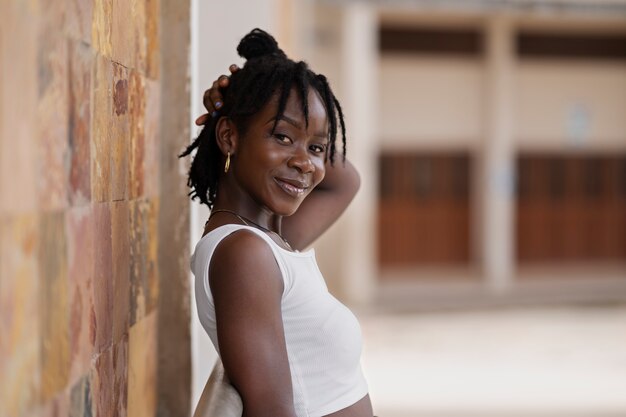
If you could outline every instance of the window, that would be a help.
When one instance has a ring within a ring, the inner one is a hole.
[[[520,57],[539,58],[574,58],[597,59],[617,59],[622,60],[626,59],[626,33],[618,34],[567,34],[522,32],[517,35],[517,51]]]
[[[483,50],[483,34],[477,29],[445,29],[383,26],[380,29],[380,49],[382,53],[427,54],[478,56],[482,54]]]

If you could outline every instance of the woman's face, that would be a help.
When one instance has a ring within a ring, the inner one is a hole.
[[[274,132],[272,130],[277,114],[278,101],[276,97],[268,102],[258,113],[251,118],[244,136],[239,139],[236,158],[233,162],[233,175],[244,192],[250,195],[255,203],[261,208],[282,216],[288,216],[294,213],[305,198],[322,180],[325,174],[325,160],[328,144],[328,131],[326,110],[317,91],[311,88],[308,93],[308,128],[301,110],[300,98],[292,88],[283,114],[277,122]]]

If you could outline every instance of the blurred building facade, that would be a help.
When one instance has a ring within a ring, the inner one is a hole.
[[[329,75],[346,109],[350,134],[350,154],[364,176],[364,189],[341,222],[328,234],[329,241],[342,242],[342,256],[322,243],[318,246],[336,291],[349,302],[414,307],[570,299],[610,299],[626,293],[626,2],[471,2],[392,1],[382,2],[309,2],[307,16],[315,16],[314,23],[298,26],[309,31],[302,38],[303,49],[315,69]]]
[[[363,188],[348,212],[315,247],[332,290],[351,304],[370,305],[387,297],[406,297],[408,302],[449,294],[465,298],[468,291],[484,301],[506,300],[513,296],[614,296],[626,283],[626,1],[355,1],[265,0],[247,6],[249,13],[239,13],[237,22],[207,27],[198,22],[199,44],[219,36],[223,41],[198,54],[195,90],[207,89],[215,75],[226,72],[225,62],[239,62],[233,47],[244,33],[257,26],[270,30],[292,57],[307,60],[314,69],[327,75],[345,107],[349,132],[349,157],[361,171]],[[196,16],[237,14],[243,5],[222,7],[199,1]],[[193,210],[197,230],[207,213]],[[202,111],[199,96],[193,106],[197,115]],[[338,242],[344,250],[334,250]]]
[[[255,26],[272,32],[289,56],[309,62],[312,68],[327,75],[345,110],[348,132],[348,156],[362,174],[362,189],[347,212],[314,247],[331,292],[352,306],[406,309],[563,300],[607,300],[626,297],[626,50],[626,1],[403,1],[277,0],[220,2],[192,0],[192,93],[192,116],[203,113],[200,94],[231,63],[241,63],[234,50],[240,38]],[[211,365],[206,353],[213,349],[198,322],[194,323],[194,398],[198,397]],[[198,240],[208,212],[195,204],[192,208],[192,246]],[[210,15],[214,24],[204,24]]]

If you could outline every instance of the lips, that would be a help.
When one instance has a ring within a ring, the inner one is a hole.
[[[279,178],[275,177],[274,179],[280,188],[288,194],[293,197],[299,197],[305,194],[310,185],[307,183],[299,180],[286,178]]]

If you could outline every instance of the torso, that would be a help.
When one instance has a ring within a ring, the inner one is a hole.
[[[372,417],[373,413],[372,406],[369,394],[366,394],[365,396],[353,404],[335,412],[326,415],[323,417]],[[205,235],[211,231],[219,227],[230,223],[226,222],[214,222],[212,221],[206,225],[203,235]],[[290,250],[280,238],[271,234],[267,234],[276,244],[287,250]]]

